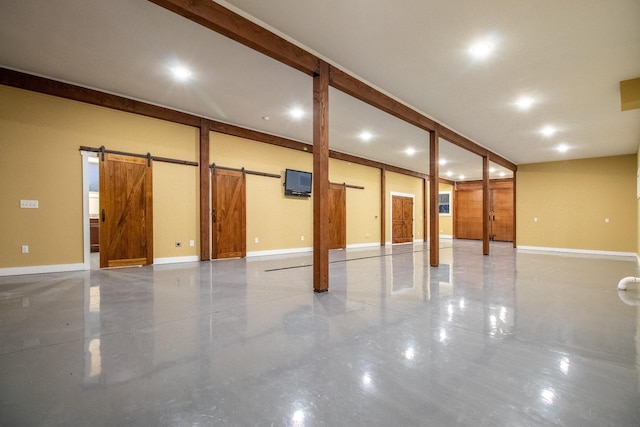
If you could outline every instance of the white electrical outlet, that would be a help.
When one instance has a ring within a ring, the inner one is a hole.
[[[304,241],[304,235],[301,236],[301,241]]]
[[[255,243],[259,243],[259,238],[257,237],[255,237],[254,241]]]
[[[605,218],[604,221],[605,223],[609,223],[609,218]]]
[[[193,247],[195,246],[195,242],[194,240],[190,240],[190,246]]]
[[[22,245],[21,248],[21,252],[22,254],[26,254],[29,253],[29,246],[27,245]]]

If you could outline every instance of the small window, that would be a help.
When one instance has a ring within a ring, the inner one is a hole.
[[[439,211],[440,215],[451,215],[451,192],[440,192],[439,195]]]

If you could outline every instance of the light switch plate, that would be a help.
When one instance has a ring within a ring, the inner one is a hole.
[[[38,209],[39,208],[39,204],[38,200],[20,200],[20,208],[34,209]]]

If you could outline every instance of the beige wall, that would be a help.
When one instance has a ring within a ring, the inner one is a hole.
[[[350,188],[346,188],[346,197],[347,245],[353,245],[380,244],[381,220],[380,215],[381,173],[379,169],[374,168],[334,159],[330,159],[329,166],[329,178],[332,183],[344,183],[364,187],[364,190]]]
[[[636,188],[637,155],[608,157],[533,164],[519,165],[517,175],[517,246],[525,246],[633,253],[637,251],[638,230]]]
[[[285,197],[283,187],[286,168],[307,171],[312,171],[312,154],[223,134],[210,133],[210,149],[211,161],[220,166],[247,169],[281,175],[279,179],[251,175],[247,175],[247,252],[256,252],[308,248],[313,245],[313,198]],[[330,158],[329,169],[329,178],[331,182],[344,183],[365,187],[365,190],[347,189],[347,245],[380,244],[380,173],[378,169],[368,167]]]
[[[222,167],[240,168],[281,175],[280,179],[251,175],[247,175],[246,192],[246,204],[247,252],[257,252],[312,247],[313,225],[312,221],[313,209],[312,198],[290,197],[284,196],[284,174],[286,168],[312,172],[312,155],[301,151],[284,148],[218,133],[210,133],[210,161]]]
[[[135,115],[4,86],[0,86],[0,198],[0,268],[83,263],[83,179],[80,146],[104,146],[111,149],[197,161],[198,133],[196,129]],[[197,167],[168,165],[155,162],[153,175],[154,183],[154,258],[199,255]],[[39,209],[19,209],[20,199],[34,199],[39,201]],[[29,245],[29,254],[21,254],[21,245]],[[174,242],[179,239],[184,243],[177,251]],[[189,247],[188,240],[195,240],[196,246]]]
[[[385,234],[387,243],[391,243],[391,192],[401,193],[414,196],[414,240],[424,240],[423,213],[423,208],[424,198],[423,196],[424,180],[417,178],[392,172],[386,172],[386,176],[385,180],[386,186],[385,194],[387,211],[385,217]]]

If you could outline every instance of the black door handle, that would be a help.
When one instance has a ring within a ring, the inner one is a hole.
[[[106,215],[105,214],[105,209],[102,209],[101,212],[101,221],[104,222],[105,222]]]

